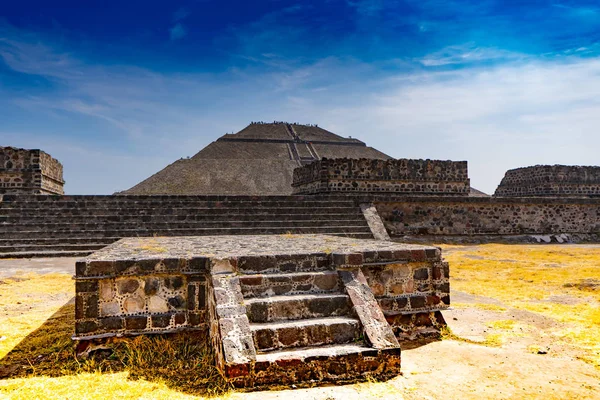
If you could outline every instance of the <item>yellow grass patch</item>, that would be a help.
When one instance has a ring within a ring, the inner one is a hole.
[[[168,399],[191,398],[185,395],[214,395],[225,394],[230,388],[215,368],[213,354],[202,333],[164,336],[160,335],[118,339],[112,339],[109,344],[113,351],[91,357],[85,360],[76,358],[72,336],[74,324],[74,306],[71,300],[74,294],[74,283],[70,276],[64,274],[20,276],[16,279],[4,279],[1,287],[0,304],[0,337],[4,338],[0,343],[0,376],[9,376],[13,379],[0,380],[0,398],[32,399],[74,398],[78,399],[149,398],[163,398]]]
[[[551,245],[511,245],[489,244],[475,247],[443,246],[447,251],[445,255],[451,266],[451,289],[471,294],[489,297],[499,300],[508,307],[530,311],[569,325],[569,329],[556,329],[551,332],[556,339],[582,350],[582,358],[600,368],[600,248],[593,246]]]

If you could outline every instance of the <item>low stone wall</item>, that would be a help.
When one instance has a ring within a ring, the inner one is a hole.
[[[58,161],[46,153],[40,150],[29,150],[10,147],[0,147],[0,194],[64,194],[63,166]]]
[[[204,263],[183,263],[178,260],[163,259],[161,260],[132,260],[93,262],[80,261],[76,265],[76,314],[75,339],[81,339],[128,334],[163,333],[172,332],[187,329],[206,329],[206,272]]]
[[[400,159],[394,160],[358,159],[323,159],[294,170],[293,181],[294,194],[336,193],[340,192],[353,193],[400,193],[437,194],[467,196],[470,190],[470,185],[466,161],[458,162],[451,161]]]
[[[495,196],[510,197],[539,196],[572,196],[577,197],[596,196],[600,196],[600,167],[592,166],[538,165],[535,166],[515,169],[507,171],[505,176],[495,192]]]
[[[480,235],[565,234],[600,234],[600,199],[522,198],[461,198],[427,197],[385,198],[379,197],[374,202],[379,214],[391,236],[420,235]]]

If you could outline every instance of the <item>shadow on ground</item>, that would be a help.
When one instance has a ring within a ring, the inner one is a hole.
[[[147,336],[143,335],[131,338],[116,338],[105,341],[85,359],[75,357],[75,344],[71,339],[74,323],[74,298],[72,298],[38,328],[25,338],[0,361],[0,379],[36,377],[36,376],[57,377],[88,372],[110,373],[127,371],[131,380],[143,379],[152,382],[159,382],[174,390],[188,394],[203,395],[220,395],[232,389],[214,366],[214,357],[204,332],[166,335]]]

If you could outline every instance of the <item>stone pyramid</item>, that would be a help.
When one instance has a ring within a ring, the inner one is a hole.
[[[200,195],[288,195],[292,193],[292,173],[295,168],[322,158],[363,158],[390,159],[391,157],[354,138],[345,138],[314,125],[291,124],[283,122],[273,123],[252,123],[237,133],[224,135],[204,148],[191,158],[178,160],[121,194],[148,195],[153,194]]]

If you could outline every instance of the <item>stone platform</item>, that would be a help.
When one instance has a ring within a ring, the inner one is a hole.
[[[433,332],[444,322],[439,311],[449,306],[448,264],[442,261],[440,249],[433,247],[320,235],[261,235],[243,236],[168,237],[123,239],[76,263],[76,326],[74,340],[89,340],[102,337],[208,329],[216,355],[218,368],[237,386],[256,387],[275,383],[282,384],[310,381],[351,381],[369,376],[386,377],[398,375],[400,368],[400,349],[398,340],[419,334]]]

